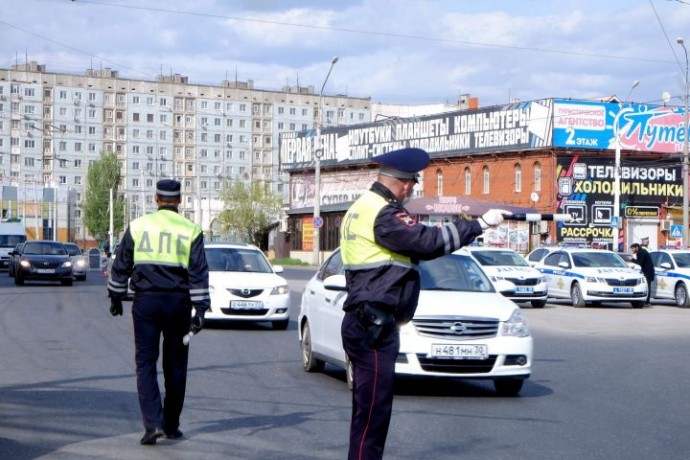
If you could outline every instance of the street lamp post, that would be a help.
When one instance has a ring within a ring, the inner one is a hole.
[[[615,120],[614,130],[615,142],[615,154],[614,177],[614,217],[615,225],[612,225],[612,251],[618,251],[619,234],[621,225],[620,218],[620,195],[621,143],[620,120],[621,111],[625,100],[629,99],[631,93],[639,85],[639,81],[635,80],[633,83],[625,99],[619,103],[619,113]]]
[[[314,203],[313,226],[313,261],[314,265],[320,265],[320,227],[322,224],[320,214],[320,192],[321,187],[320,168],[320,160],[323,153],[322,147],[317,147],[315,142],[321,142],[320,138],[323,116],[323,94],[326,83],[334,66],[338,61],[338,57],[336,56],[331,59],[331,65],[322,85],[319,98],[319,116],[317,120],[313,153],[315,160],[315,180]]]
[[[689,209],[688,186],[688,167],[689,163],[688,159],[689,151],[689,122],[688,107],[690,96],[689,66],[688,52],[683,38],[679,37],[676,41],[684,49],[686,64],[685,69],[684,92],[684,125],[685,129],[684,136],[683,159],[682,173],[683,175],[683,209],[682,207],[683,219],[682,244],[684,249],[688,247],[689,225]]]

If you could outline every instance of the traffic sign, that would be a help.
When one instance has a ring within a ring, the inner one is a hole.
[[[611,219],[611,227],[615,228],[619,228],[619,217],[617,216],[612,216]]]
[[[673,238],[682,238],[682,225],[671,225],[670,233],[670,237]]]
[[[323,225],[323,218],[320,216],[315,216],[313,220],[313,226],[316,228],[321,228]]]

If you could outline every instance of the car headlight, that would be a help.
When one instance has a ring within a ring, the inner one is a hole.
[[[85,261],[83,260],[78,260],[76,263],[76,265],[80,267],[84,267],[85,265]]]
[[[67,268],[68,267],[72,267],[72,262],[70,261],[67,261],[63,262],[62,266]]]
[[[288,293],[289,292],[288,287],[287,285],[280,285],[275,287],[271,290],[270,296],[271,295],[283,295]]]
[[[30,267],[30,263],[28,261],[24,260],[20,261],[20,263],[22,267],[28,268]]]
[[[528,337],[530,334],[529,328],[525,317],[520,310],[515,310],[511,316],[503,325],[503,336]]]
[[[546,276],[542,276],[538,278],[538,283],[546,283],[547,281],[547,280]]]
[[[591,276],[587,276],[586,279],[587,282],[594,283],[602,283],[606,284],[606,280],[603,278]]]

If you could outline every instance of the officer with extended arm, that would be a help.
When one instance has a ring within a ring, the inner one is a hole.
[[[420,171],[427,167],[430,158],[423,149],[405,148],[374,157],[380,168],[376,183],[347,210],[341,229],[341,254],[345,268],[348,296],[343,307],[346,312],[341,327],[343,347],[353,367],[353,404],[348,458],[359,460],[381,459],[383,455],[392,409],[395,366],[400,344],[398,326],[411,320],[416,310],[420,291],[419,260],[428,260],[446,255],[470,243],[488,227],[501,224],[507,211],[492,209],[476,220],[457,219],[437,227],[421,224],[404,209],[404,202],[411,197]]]
[[[177,209],[181,200],[180,183],[174,180],[158,180],[155,198],[159,210],[132,221],[126,230],[113,262],[108,288],[111,295],[110,313],[114,316],[123,315],[122,302],[130,278],[134,296],[132,311],[134,329],[137,388],[145,432],[140,441],[142,445],[154,445],[159,437],[177,439],[183,436],[179,428],[186,388],[188,349],[183,343],[183,338],[190,330],[195,333],[201,332],[205,312],[210,306],[208,268],[204,250],[203,233],[199,227],[179,214]],[[157,364],[161,346],[161,334],[165,385],[165,399],[162,403],[157,378]],[[192,307],[196,311],[192,318]]]

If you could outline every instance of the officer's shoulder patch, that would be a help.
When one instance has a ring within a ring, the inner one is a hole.
[[[411,216],[406,212],[400,212],[395,215],[397,219],[405,225],[410,227],[415,225],[417,224],[417,220],[416,218]]]

